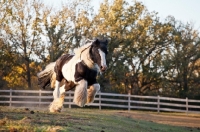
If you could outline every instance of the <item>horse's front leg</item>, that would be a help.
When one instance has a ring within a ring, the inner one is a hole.
[[[100,85],[98,83],[91,85],[87,90],[87,104],[92,103],[94,100],[96,94],[100,89]]]
[[[74,98],[73,102],[77,105],[81,107],[82,107],[86,104],[87,100],[87,87],[88,85],[86,80],[83,79],[79,81],[77,86],[76,86],[74,94]]]

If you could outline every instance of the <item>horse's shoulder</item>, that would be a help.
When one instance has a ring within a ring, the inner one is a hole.
[[[85,64],[84,63],[83,61],[80,62],[75,65],[75,76],[74,76],[76,81],[81,81],[79,80],[84,79],[88,81],[92,79],[96,79],[97,75],[97,70],[91,69]]]

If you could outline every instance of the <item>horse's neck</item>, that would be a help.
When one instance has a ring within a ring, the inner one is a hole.
[[[86,65],[91,69],[93,69],[99,71],[99,66],[95,63],[94,63],[90,57],[89,53],[89,49],[88,49],[84,51],[83,51],[80,56],[80,59],[83,60]]]

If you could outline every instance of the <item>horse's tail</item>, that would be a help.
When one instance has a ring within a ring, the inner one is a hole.
[[[53,88],[55,84],[56,74],[54,71],[54,69],[56,62],[51,62],[53,63],[48,64],[43,71],[42,71],[38,73],[37,72],[38,81],[38,85],[44,89],[45,89],[45,87],[51,84],[52,89]]]

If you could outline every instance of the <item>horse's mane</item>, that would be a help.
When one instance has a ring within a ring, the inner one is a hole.
[[[74,51],[76,56],[81,54],[82,52],[83,51],[92,45],[93,40],[88,40],[84,43],[86,44],[82,46],[77,49],[74,50],[76,51]]]

